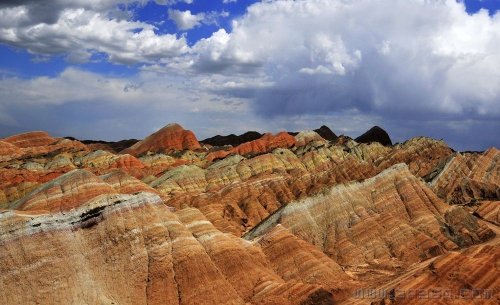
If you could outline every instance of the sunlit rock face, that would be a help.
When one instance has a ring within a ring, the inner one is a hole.
[[[242,155],[249,154],[259,154],[269,152],[276,148],[289,148],[297,145],[297,140],[292,136],[285,132],[281,132],[273,136],[271,133],[264,134],[261,138],[248,142],[241,144],[234,148],[229,151],[230,153]]]
[[[484,200],[474,214],[479,217],[495,224],[500,226],[500,201],[485,201]]]
[[[297,145],[299,146],[303,146],[307,144],[312,141],[319,141],[324,143],[327,141],[326,140],[322,138],[319,134],[314,131],[300,131],[295,137],[297,141]]]
[[[455,153],[444,142],[421,137],[411,139],[401,144],[383,145],[375,139],[355,141],[345,136],[338,137],[325,126],[317,130],[290,134],[283,132],[276,135],[251,133],[225,138],[216,138],[213,144],[200,145],[193,134],[176,124],[170,124],[141,141],[132,140],[104,143],[55,138],[43,132],[33,132],[0,140],[0,304],[337,304],[386,304],[393,301],[381,298],[365,301],[352,298],[356,289],[382,286],[390,290],[399,285],[405,289],[450,284],[498,289],[498,284],[490,272],[480,273],[471,269],[476,262],[497,272],[499,236],[499,150],[492,148],[483,153]],[[115,147],[129,147],[120,154]],[[462,267],[452,266],[453,261],[460,261]]]
[[[155,133],[138,142],[125,150],[121,151],[122,154],[130,154],[136,156],[147,151],[158,151],[162,149],[170,149],[179,150],[190,149],[192,150],[201,148],[201,147],[194,134],[188,130],[184,130],[179,124],[173,123],[175,124],[170,124],[164,127]]]
[[[260,304],[270,302],[278,304],[316,304],[333,301],[332,285],[336,281],[331,278],[329,285],[323,286],[312,274],[320,269],[322,276],[337,275],[337,280],[350,279],[336,264],[319,252],[311,254],[306,266],[297,269],[293,261],[284,260],[289,266],[285,277],[277,266],[279,253],[218,231],[198,210],[191,208],[173,213],[155,194],[142,193],[134,195],[107,195],[66,213],[42,214],[5,211],[0,214],[1,253],[0,276],[4,293],[0,297],[2,304],[226,304]],[[278,242],[276,251],[292,246],[296,253],[308,253],[311,246],[302,241],[297,244],[291,245],[285,241]],[[310,274],[310,279],[299,280],[303,274]]]
[[[450,252],[440,256],[418,274],[402,281],[392,290],[394,294],[398,293],[399,299],[392,304],[429,304],[429,301],[439,300],[434,304],[456,304],[461,305],[472,304],[499,304],[500,298],[497,294],[500,288],[500,278],[498,275],[500,272],[500,246],[479,245],[471,247],[462,252]],[[419,297],[415,294],[420,293]],[[427,295],[426,299],[423,298]]]
[[[0,162],[11,161],[9,160],[15,159],[21,156],[23,153],[21,149],[13,144],[7,142],[1,141],[0,142]]]
[[[481,154],[473,153],[457,154],[441,165],[445,167],[431,180],[429,184],[435,193],[446,201],[453,204],[466,203],[476,199],[489,199],[500,198],[500,151],[495,148],[490,148]]]
[[[378,175],[362,182],[350,183],[335,186],[301,200],[293,201],[260,223],[244,236],[249,240],[262,234],[279,224],[286,228],[295,235],[308,242],[343,265],[353,265],[367,263],[377,259],[387,259],[393,257],[409,263],[417,262],[458,248],[480,242],[482,238],[477,220],[466,212],[458,213],[451,207],[441,200],[409,171],[406,165],[400,164],[387,169]],[[449,217],[451,212],[462,216],[466,221],[454,223],[454,217]]]

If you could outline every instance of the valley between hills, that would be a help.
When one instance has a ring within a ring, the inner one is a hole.
[[[74,138],[56,138],[40,130],[0,139],[0,304],[305,304],[500,304],[500,152],[495,146],[482,152],[456,152],[441,141],[419,136],[394,145],[384,129],[376,126],[356,139],[336,134],[326,126],[309,131],[270,133],[247,132],[241,135],[217,136],[199,141],[193,133],[177,124],[170,124],[141,140],[126,140],[118,142],[80,141]]]

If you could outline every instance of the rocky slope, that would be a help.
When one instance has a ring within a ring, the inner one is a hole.
[[[408,290],[450,286],[499,290],[493,273],[472,271],[474,265],[489,266],[495,273],[498,263],[500,152],[494,147],[483,153],[455,153],[443,142],[421,137],[391,145],[373,136],[363,144],[344,136],[338,137],[325,126],[313,131],[259,135],[252,133],[231,137],[213,137],[214,142],[200,144],[193,133],[176,124],[170,124],[119,153],[108,143],[82,143],[76,140],[54,138],[41,131],[0,139],[0,304],[325,304],[416,303],[412,300],[392,300],[382,297],[367,299],[354,298],[356,290],[377,287]],[[453,304],[441,297],[440,304]],[[461,267],[452,265],[453,261],[461,261]]]

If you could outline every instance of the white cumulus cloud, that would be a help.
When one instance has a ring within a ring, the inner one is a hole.
[[[191,10],[184,11],[169,9],[168,12],[168,17],[169,19],[174,21],[178,28],[182,30],[188,30],[201,25],[201,21],[204,20],[205,16],[203,13],[200,13],[195,15],[191,14]]]

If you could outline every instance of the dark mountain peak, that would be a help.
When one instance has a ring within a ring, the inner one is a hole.
[[[239,135],[232,134],[225,136],[217,135],[213,137],[200,141],[200,142],[214,146],[222,146],[229,145],[236,146],[246,142],[252,141],[261,138],[263,134],[255,131],[248,131],[243,134]]]
[[[355,139],[355,141],[359,143],[363,143],[378,142],[385,146],[391,146],[392,142],[387,132],[380,127],[379,126],[375,126],[360,136]]]
[[[326,140],[331,141],[337,140],[338,138],[338,137],[330,128],[325,125],[323,125],[318,129],[313,130],[320,135],[320,136]]]

